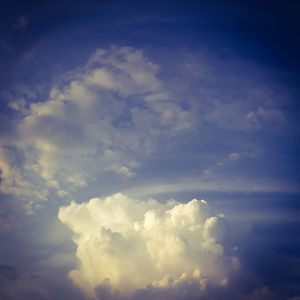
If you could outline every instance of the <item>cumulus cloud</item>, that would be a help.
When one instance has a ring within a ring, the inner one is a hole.
[[[194,199],[187,203],[181,203],[171,200],[165,203],[160,203],[155,200],[142,201],[134,200],[123,194],[119,193],[105,198],[94,198],[87,202],[80,204],[73,202],[69,205],[59,209],[58,218],[73,231],[73,239],[77,247],[78,267],[69,273],[70,278],[91,298],[96,297],[100,299],[137,299],[144,295],[152,299],[170,299],[177,293],[176,299],[195,299],[205,292],[208,286],[225,287],[230,283],[232,273],[239,271],[240,266],[239,259],[232,255],[228,255],[224,240],[226,236],[226,223],[222,216],[215,215],[209,207],[206,201]]]
[[[32,214],[49,195],[65,202],[75,195],[78,190],[91,194],[91,187],[107,176],[111,182],[118,176],[124,179],[134,177],[145,156],[152,152],[158,143],[168,144],[169,138],[188,129],[203,127],[202,135],[191,135],[185,142],[197,150],[199,157],[203,155],[200,165],[205,161],[205,151],[212,152],[205,144],[205,130],[217,126],[221,133],[233,130],[257,130],[269,124],[282,123],[285,118],[279,107],[268,98],[274,98],[275,91],[264,92],[263,86],[249,94],[248,78],[237,80],[227,73],[223,83],[224,74],[214,67],[215,61],[208,60],[206,64],[197,65],[193,61],[185,65],[185,72],[178,72],[177,78],[161,78],[160,66],[148,60],[142,52],[128,47],[113,47],[106,49],[99,49],[88,59],[86,64],[67,73],[62,80],[51,86],[47,97],[43,91],[43,97],[27,86],[14,86],[15,93],[2,95],[7,101],[12,114],[11,131],[6,130],[5,137],[1,142],[0,155],[1,192],[14,195],[18,199],[26,200],[24,207],[28,215]],[[92,199],[88,202],[80,204],[73,203],[60,209],[57,217],[73,231],[73,239],[77,247],[78,267],[70,272],[70,278],[90,297],[102,299],[199,299],[221,299],[226,290],[227,299],[247,299],[274,298],[268,287],[240,291],[238,284],[232,288],[241,272],[242,265],[239,260],[237,247],[226,243],[227,232],[225,218],[213,213],[205,201],[193,200],[185,204],[174,201],[160,203],[154,200],[138,201],[121,194],[116,194],[109,197]],[[119,187],[133,195],[148,196],[167,192],[200,191],[299,191],[298,187],[283,182],[265,181],[250,181],[239,174],[238,179],[215,177],[220,170],[238,164],[241,160],[259,155],[260,150],[250,151],[240,147],[217,147],[226,149],[223,155],[217,151],[215,159],[211,164],[204,162],[203,177],[188,178],[182,169],[173,169],[185,179],[170,183],[166,177],[157,185],[147,178],[146,187],[137,178],[135,187]],[[73,261],[68,252],[44,260],[42,264],[55,266],[65,264],[72,265]],[[13,221],[0,215],[0,231],[7,232],[14,226]],[[231,144],[225,134],[220,141],[220,145]],[[195,142],[195,138],[203,138],[201,147]],[[26,286],[35,285],[29,277]],[[162,150],[179,151],[171,146]],[[208,131],[212,138],[216,138],[213,131]],[[106,185],[102,181],[97,190]],[[180,158],[187,154],[181,151]],[[23,293],[23,285],[19,290]]]
[[[200,58],[191,57],[183,60],[183,66],[178,75],[167,76],[162,77],[163,68],[149,60],[142,51],[127,47],[113,46],[107,49],[99,49],[81,66],[63,75],[55,84],[51,84],[48,93],[40,86],[14,85],[11,91],[2,93],[16,117],[11,124],[12,129],[5,141],[1,142],[0,165],[2,180],[1,191],[27,200],[25,207],[28,213],[33,213],[41,201],[46,200],[49,194],[55,194],[62,198],[90,185],[96,179],[107,175],[114,179],[118,176],[124,179],[134,177],[145,159],[163,141],[188,130],[213,125],[225,130],[258,130],[264,126],[284,119],[284,115],[275,104],[275,91],[258,86],[255,90],[248,78],[241,83],[229,90],[224,87],[224,82],[232,83],[236,81],[232,74],[224,73],[228,68],[205,53],[198,55]],[[212,175],[223,165],[246,158],[241,149],[232,149],[233,153],[229,158],[216,158],[216,165],[205,166],[204,174]]]
[[[85,65],[67,74],[64,82],[52,87],[49,93],[49,97],[43,101],[36,101],[28,106],[24,97],[29,97],[28,91],[22,90],[23,98],[10,99],[9,106],[13,109],[23,113],[22,117],[18,120],[14,136],[3,148],[0,159],[2,176],[6,182],[2,185],[2,191],[19,195],[27,195],[31,193],[34,199],[42,200],[47,198],[47,190],[54,189],[61,195],[61,191],[70,192],[84,186],[100,172],[112,172],[124,177],[131,177],[135,175],[135,170],[139,164],[136,160],[137,155],[150,153],[159,137],[173,135],[180,131],[190,128],[195,120],[193,112],[182,108],[177,99],[172,96],[158,77],[159,66],[152,63],[140,51],[125,47],[120,48],[112,46],[109,50],[100,49],[94,53]],[[18,161],[18,166],[14,167],[13,161],[14,155]],[[9,161],[3,156],[12,156]]]

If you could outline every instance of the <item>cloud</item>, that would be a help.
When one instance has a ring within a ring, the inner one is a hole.
[[[135,170],[139,165],[135,157],[149,154],[153,149],[157,141],[164,136],[169,136],[190,128],[194,121],[193,112],[182,108],[176,98],[172,98],[162,82],[156,77],[160,67],[147,60],[141,51],[126,47],[117,48],[113,46],[108,50],[100,49],[88,60],[87,64],[67,74],[64,82],[52,87],[46,100],[32,103],[27,105],[24,98],[11,99],[9,105],[12,109],[23,112],[23,117],[17,121],[14,136],[3,146],[1,164],[1,170],[4,181],[2,188],[3,192],[18,195],[34,196],[30,201],[40,201],[47,198],[47,190],[51,189],[69,192],[85,186],[100,172],[111,172],[123,177],[131,177],[135,175]],[[29,92],[22,87],[21,94],[29,96]],[[14,167],[14,159],[19,163]],[[7,160],[4,156],[12,158]],[[31,95],[36,98],[36,93]],[[27,212],[31,213],[30,207]]]
[[[10,281],[15,281],[19,276],[19,272],[13,267],[9,265],[3,264],[1,265],[0,266],[0,277],[3,278],[4,278]]]
[[[285,115],[280,111],[275,109],[267,108],[263,108],[260,106],[255,110],[251,110],[246,116],[247,121],[253,126],[255,126],[259,128],[261,127],[263,123],[270,122],[274,123],[275,124],[282,124],[285,120]]]
[[[48,94],[40,85],[30,86],[19,84],[13,86],[12,90],[3,93],[12,112],[11,131],[1,143],[0,166],[2,179],[1,188],[2,193],[12,194],[25,201],[23,205],[28,214],[32,214],[50,195],[57,195],[62,198],[84,188],[89,189],[100,178],[109,178],[113,180],[134,178],[143,167],[143,163],[154,150],[161,150],[163,144],[182,143],[175,138],[188,131],[197,138],[200,131],[205,145],[205,136],[211,134],[212,125],[228,132],[236,130],[258,130],[285,118],[275,98],[275,92],[243,78],[239,84],[227,92],[224,82],[230,87],[235,82],[234,71],[223,72],[231,68],[205,52],[187,58],[177,63],[183,67],[178,74],[164,74],[166,66],[151,62],[142,51],[127,47],[112,46],[107,49],[99,49],[87,59],[86,63],[67,73],[50,86]],[[245,157],[245,149],[232,149],[226,154],[219,154],[210,166],[208,160],[203,163],[203,172],[209,176],[216,174],[224,164],[224,169]],[[228,144],[226,135],[220,139],[220,144]],[[200,152],[204,162],[206,147],[202,147]],[[171,150],[176,154],[182,150],[178,147]],[[192,147],[195,138],[190,138],[186,145],[190,142]],[[233,153],[228,157],[219,157]]]
[[[181,68],[182,76],[186,81],[184,87],[194,91],[190,96],[191,98],[196,97],[192,102],[199,115],[203,124],[208,125],[212,125],[227,131],[243,131],[247,132],[259,130],[275,126],[284,127],[286,118],[285,111],[282,105],[292,100],[286,88],[280,85],[264,81],[270,75],[266,73],[266,69],[262,69],[249,61],[242,61],[236,58],[228,61],[215,57],[207,50],[201,50],[197,54],[187,53],[185,58],[181,63]],[[196,100],[201,98],[201,102]]]
[[[231,274],[239,271],[240,266],[238,257],[228,255],[224,240],[226,236],[226,223],[223,217],[214,214],[204,200],[198,200],[194,199],[184,204],[171,200],[166,203],[160,203],[152,199],[144,202],[132,199],[120,193],[104,198],[94,198],[87,202],[80,204],[73,202],[69,205],[59,209],[58,218],[73,231],[73,240],[77,246],[78,267],[69,273],[70,278],[91,297],[98,295],[99,299],[106,299],[131,298],[144,293],[153,295],[152,299],[170,299],[161,297],[165,293],[178,292],[178,299],[193,299],[193,295],[198,297],[209,286],[224,287],[229,284]]]
[[[262,150],[259,148],[257,148],[249,152],[250,148],[246,153],[246,151],[242,152],[233,152],[226,156],[218,160],[213,164],[207,168],[203,172],[206,177],[209,177],[216,174],[216,173],[220,171],[221,168],[227,168],[229,167],[236,162],[246,158],[259,158],[261,155]]]
[[[227,103],[222,101],[216,100],[211,102],[210,106],[204,114],[204,118],[207,123],[211,123],[221,128],[229,130],[255,130],[270,126],[270,124],[275,125],[283,125],[285,120],[285,115],[278,109],[270,108],[265,104],[265,108],[258,106],[257,109],[253,109],[253,104],[247,101],[244,102],[239,99]]]
[[[227,178],[213,177],[211,180],[208,175],[196,178],[186,177],[180,180],[167,183],[158,183],[157,181],[152,183],[148,182],[140,185],[136,187],[124,189],[123,192],[130,195],[143,198],[166,193],[172,193],[190,191],[202,191],[225,192],[241,192],[245,193],[258,192],[267,193],[276,192],[298,194],[300,190],[297,183],[281,180],[275,180],[261,179],[248,181],[242,178],[236,177]]]

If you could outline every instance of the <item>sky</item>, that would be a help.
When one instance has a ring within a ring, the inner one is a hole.
[[[300,37],[299,4],[295,1],[181,1],[177,0],[145,1],[112,0],[108,1],[15,1],[1,0],[0,5],[0,281],[0,299],[148,300],[208,300],[221,299],[262,300],[300,300],[300,178],[298,157],[300,149],[299,135]]]

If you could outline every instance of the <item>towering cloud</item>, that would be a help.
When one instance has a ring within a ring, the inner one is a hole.
[[[150,294],[152,299],[167,299],[175,291],[178,298],[190,299],[197,298],[206,290],[207,286],[227,287],[231,274],[239,269],[239,258],[227,255],[223,242],[226,232],[225,220],[220,216],[214,215],[205,201],[194,199],[185,204],[171,200],[166,203],[160,203],[155,200],[139,201],[130,198],[125,195],[120,193],[104,198],[95,198],[81,204],[72,203],[68,206],[59,208],[58,218],[73,231],[73,239],[77,246],[78,267],[70,272],[69,277],[92,298],[96,296],[101,299],[129,299],[143,295]]]

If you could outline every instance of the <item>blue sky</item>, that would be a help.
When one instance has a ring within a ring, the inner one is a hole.
[[[299,103],[299,6],[296,2],[258,1],[246,2],[226,1],[1,1],[0,96],[0,141],[1,198],[0,221],[0,296],[6,299],[297,299],[300,295],[299,192]]]

